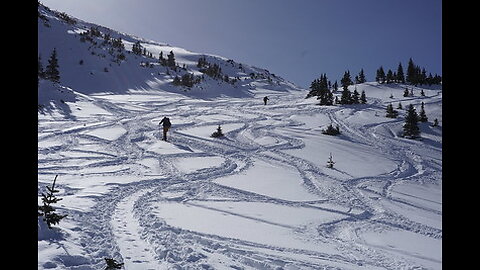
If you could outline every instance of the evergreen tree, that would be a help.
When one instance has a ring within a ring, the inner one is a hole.
[[[59,82],[60,78],[59,68],[57,56],[56,49],[54,48],[51,55],[45,70],[44,75],[45,79],[49,80],[53,82]]]
[[[342,79],[341,80],[341,84],[344,89],[353,84],[353,82],[350,75],[350,73],[347,69],[347,71],[345,71]]]
[[[338,85],[337,81],[335,81],[332,87],[333,87],[333,92],[339,91],[338,90]]]
[[[407,114],[405,118],[405,122],[403,126],[403,136],[405,137],[414,139],[420,136],[420,130],[418,126],[418,116],[414,107],[411,103],[407,110]]]
[[[360,99],[359,98],[360,94],[358,92],[356,88],[355,88],[351,96],[351,103],[354,104],[358,104],[360,103]]]
[[[362,68],[358,76],[359,80],[359,83],[365,83],[366,81],[366,80],[363,68]]]
[[[398,109],[403,109],[403,107],[400,101],[397,108]]]
[[[386,76],[386,83],[389,84],[394,81],[395,78],[394,78],[392,70],[389,69]]]
[[[140,41],[137,41],[132,47],[132,52],[137,55],[141,55],[142,53],[142,47],[140,43]]]
[[[360,103],[362,104],[366,104],[367,102],[366,95],[364,90],[363,89],[361,95],[360,99]]]
[[[402,65],[401,64],[400,62],[397,68],[396,77],[397,82],[404,83],[405,83],[405,77]]]
[[[55,225],[59,223],[61,219],[65,218],[68,215],[59,215],[55,213],[56,210],[50,205],[56,203],[61,200],[62,200],[62,198],[58,198],[53,194],[58,192],[60,192],[59,191],[55,189],[55,183],[58,176],[59,175],[56,175],[53,182],[52,187],[46,186],[46,187],[48,191],[46,194],[42,192],[42,198],[43,206],[38,206],[38,216],[43,216],[43,220],[47,223],[48,228],[51,229],[52,224]]]
[[[319,105],[332,105],[333,103],[333,95],[329,89],[328,84],[328,80],[326,74],[322,74],[319,79],[317,79],[312,82],[310,87],[311,91],[308,93],[307,98],[311,97],[312,96],[317,96],[317,97],[320,101]]]
[[[379,69],[377,69],[376,76],[376,82],[381,83],[381,84],[385,83],[386,78],[384,70],[382,66],[381,65]]]
[[[224,135],[222,131],[220,124],[217,129],[214,133],[211,134],[211,137],[217,138],[218,137],[223,137]]]
[[[421,105],[421,109],[419,115],[419,121],[422,122],[426,122],[428,121],[428,117],[426,115],[424,108],[424,102],[422,102]]]
[[[392,104],[388,104],[390,105],[387,105],[386,112],[386,117],[391,118],[397,118],[398,114],[398,111],[397,111],[393,109],[393,105]]]
[[[410,84],[415,85],[417,84],[417,68],[414,63],[412,59],[413,58],[410,58],[408,64],[407,69],[406,82]]]
[[[167,65],[168,67],[172,67],[174,68],[176,66],[175,59],[173,51],[169,51],[171,52],[167,55]]]
[[[404,91],[403,97],[409,97],[410,94],[407,87]]]
[[[351,96],[351,92],[347,89],[349,88],[343,88],[342,95],[341,93],[340,103],[345,105],[347,104],[351,104],[352,99]]]

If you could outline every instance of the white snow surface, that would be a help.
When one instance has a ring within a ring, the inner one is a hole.
[[[77,71],[79,57],[85,57],[84,68],[102,70],[105,59],[85,53],[86,45],[73,36],[92,24],[79,21],[74,25],[64,23],[42,6],[38,10],[49,18],[49,28],[39,18],[39,50],[46,61],[51,47],[56,47],[59,53],[62,81],[58,84],[40,80],[38,126],[38,176],[39,198],[57,174],[58,197],[63,198],[55,206],[58,213],[69,215],[50,231],[39,217],[38,244],[38,269],[106,269],[105,257],[124,263],[124,269],[442,269],[442,88],[415,87],[415,97],[402,97],[406,85],[367,83],[356,85],[358,92],[365,91],[368,101],[365,105],[333,106],[318,106],[313,98],[305,99],[308,90],[298,88],[276,76],[272,84],[259,77],[238,88],[211,80],[192,90],[172,87],[170,77],[157,70],[146,73],[131,56],[107,76],[123,76],[131,84],[115,86],[115,80],[104,77],[85,79]],[[406,111],[400,109],[397,119],[385,118],[385,107],[391,103],[396,107],[400,101],[403,107],[411,103],[419,110],[423,101],[429,122],[420,124],[422,138],[414,140],[399,137]],[[168,45],[142,40],[146,47],[157,55],[161,49],[165,54],[172,50],[195,71],[196,59],[202,55]],[[166,115],[172,120],[167,142],[163,142],[159,122]],[[330,136],[320,133],[330,123],[340,126],[341,136]],[[139,38],[115,32],[130,46]],[[225,137],[211,138],[219,124]],[[325,166],[331,152],[335,162],[334,169]],[[263,105],[262,97],[269,95],[269,104]],[[208,56],[226,65],[226,59]],[[440,122],[438,127],[430,126],[435,118]],[[251,72],[261,70],[244,64]],[[422,88],[426,96],[419,96]]]

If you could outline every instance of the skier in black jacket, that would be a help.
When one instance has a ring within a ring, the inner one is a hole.
[[[267,100],[269,100],[269,99],[266,95],[263,99],[264,103],[264,105],[267,105]]]
[[[166,141],[167,141],[167,133],[170,127],[171,127],[171,123],[169,118],[167,117],[165,117],[160,121],[159,125],[162,125],[163,123],[163,140]]]

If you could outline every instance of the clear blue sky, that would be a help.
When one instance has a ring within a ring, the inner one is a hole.
[[[382,65],[386,71],[390,69],[395,72],[400,61],[405,70],[410,56],[419,67],[425,67],[429,73],[442,75],[442,0],[436,0],[99,0],[40,0],[43,4],[55,10],[61,11],[83,20],[101,25],[130,34],[184,48],[190,51],[220,55],[242,63],[264,68],[300,86],[306,87],[321,74],[326,73],[329,80],[340,82],[341,77],[347,69],[353,77],[363,68],[369,81],[374,80],[376,70]]]

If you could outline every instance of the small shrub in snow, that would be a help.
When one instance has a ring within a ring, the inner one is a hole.
[[[222,131],[220,124],[217,129],[214,133],[211,134],[211,137],[217,138],[219,137],[223,137],[224,135]]]
[[[335,163],[332,158],[332,154],[330,152],[330,156],[328,161],[327,162],[327,168],[333,168],[334,163]]]
[[[335,129],[332,125],[331,123],[327,128],[322,131],[322,134],[328,135],[332,135],[335,136],[340,134],[339,126],[337,125]]]
[[[393,105],[392,104],[388,104],[390,105],[387,105],[386,113],[386,117],[391,118],[397,118],[398,115],[398,111],[393,109]]]
[[[58,198],[53,194],[58,192],[60,192],[59,191],[55,189],[55,183],[58,175],[56,175],[52,185],[52,187],[46,186],[46,187],[48,191],[46,194],[42,192],[42,198],[43,204],[42,206],[38,206],[38,216],[43,216],[43,219],[47,224],[50,230],[53,223],[53,225],[55,225],[59,223],[61,219],[65,218],[68,215],[59,215],[55,213],[56,210],[50,205],[56,203],[61,200],[62,200],[62,198]]]

